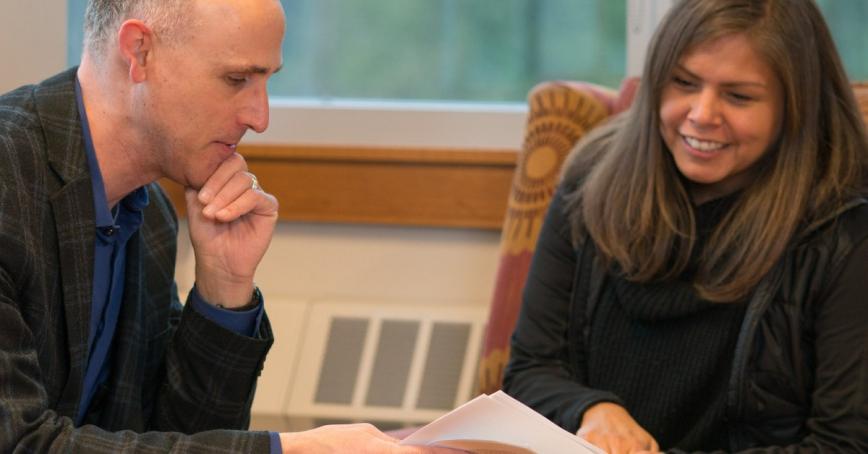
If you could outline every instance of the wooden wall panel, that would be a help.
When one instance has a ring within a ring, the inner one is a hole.
[[[238,148],[264,188],[280,200],[280,219],[286,220],[322,222],[388,224],[400,225],[499,229],[502,223],[517,156],[517,150],[445,150],[294,146],[247,146]],[[178,186],[169,182],[163,182],[180,212],[183,207],[182,192]]]

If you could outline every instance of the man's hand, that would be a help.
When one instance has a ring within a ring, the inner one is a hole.
[[[219,304],[227,308],[241,307],[249,303],[252,295],[254,273],[270,242],[278,217],[278,203],[275,197],[254,186],[255,177],[247,171],[247,164],[237,153],[221,163],[199,191],[187,188],[185,192],[190,236],[196,260],[196,287],[201,296],[210,303]]]
[[[625,408],[613,403],[604,402],[591,406],[584,414],[577,435],[599,447],[610,454],[649,452],[659,452],[659,447],[655,439],[632,418]]]
[[[403,454],[456,454],[462,452],[444,448],[417,446],[400,446],[397,440],[381,432],[369,424],[351,424],[349,425],[330,425],[303,432],[293,433],[281,433],[280,437],[282,448],[284,454],[304,453],[314,454],[329,453],[351,453],[355,454],[376,453]]]

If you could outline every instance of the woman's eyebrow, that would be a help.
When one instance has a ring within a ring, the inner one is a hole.
[[[721,86],[727,87],[744,86],[753,86],[761,88],[766,88],[767,84],[763,82],[758,81],[746,80],[737,80],[721,83]],[[686,73],[689,77],[697,79],[701,79],[701,77],[692,72],[682,65],[676,63],[675,70]]]

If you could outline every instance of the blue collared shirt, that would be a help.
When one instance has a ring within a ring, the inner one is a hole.
[[[120,201],[113,211],[109,208],[103,180],[93,144],[79,83],[76,78],[76,98],[81,124],[88,167],[90,171],[95,212],[96,236],[94,255],[93,294],[88,341],[88,357],[76,425],[81,424],[96,392],[108,379],[110,368],[109,356],[123,298],[127,242],[143,223],[143,210],[149,203],[147,188],[141,187],[129,194]],[[199,313],[223,327],[239,334],[253,336],[258,332],[263,313],[264,301],[251,310],[238,312],[222,309],[205,302],[194,286],[190,294],[190,303]],[[277,433],[271,433],[271,452],[279,453],[281,448]]]

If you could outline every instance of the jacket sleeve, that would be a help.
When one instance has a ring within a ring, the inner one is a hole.
[[[810,410],[805,426],[808,435],[794,444],[778,446],[760,446],[738,451],[745,454],[826,453],[868,453],[868,306],[866,298],[868,291],[868,238],[863,238],[847,257],[842,270],[828,288],[828,292],[820,297],[813,315],[813,335],[815,350],[814,382]]]
[[[144,381],[144,388],[155,394],[144,405],[153,404],[153,409],[144,412],[151,417],[146,429],[192,433],[222,428],[246,429],[249,425],[250,412],[257,380],[267,353],[274,340],[267,315],[263,313],[257,331],[251,336],[239,334],[210,319],[195,309],[191,301],[194,292],[189,293],[187,304],[180,306],[173,280],[175,253],[166,250],[166,244],[174,244],[177,221],[169,200],[159,186],[151,185],[151,202],[142,231],[141,249],[145,266],[150,270],[143,284],[144,294],[155,301],[146,303],[152,312],[162,312],[168,307],[168,318],[158,317],[166,325],[152,331],[163,333],[149,340],[148,355],[157,365],[155,375]]]
[[[74,452],[107,453],[164,452],[255,452],[268,453],[269,439],[267,432],[253,432],[221,430],[185,435],[180,429],[194,427],[202,410],[191,415],[189,424],[176,424],[175,432],[154,432],[138,433],[127,431],[110,432],[91,425],[75,427],[71,418],[60,414],[54,410],[44,383],[45,377],[37,356],[35,334],[30,330],[23,314],[17,307],[25,302],[17,298],[16,279],[4,265],[0,269],[0,452]],[[166,399],[174,397],[173,393],[161,398]],[[6,246],[10,245],[8,241],[1,241]],[[4,253],[13,251],[4,248]]]
[[[179,329],[176,344],[190,343],[194,346],[174,346],[171,355],[179,357],[168,364],[187,360],[186,364],[169,366],[165,385],[158,399],[154,429],[162,432],[107,431],[93,425],[75,427],[71,418],[60,414],[54,410],[44,384],[44,377],[37,356],[35,337],[17,307],[15,283],[7,269],[0,267],[0,452],[79,452],[102,453],[175,452],[230,452],[269,453],[269,435],[265,432],[248,432],[240,430],[222,430],[198,431],[202,427],[246,427],[249,413],[227,402],[240,402],[248,406],[252,395],[249,378],[233,385],[230,380],[240,378],[233,370],[249,360],[243,356],[249,349],[239,348],[231,351],[219,361],[213,359],[221,354],[215,345],[208,356],[201,351],[210,349],[202,343],[212,339],[198,333],[195,327]],[[221,363],[206,376],[209,358],[212,363]],[[201,350],[190,354],[188,349]],[[200,371],[190,374],[187,369]]]
[[[571,244],[569,223],[564,211],[563,188],[554,195],[542,228],[532,261],[524,291],[522,308],[511,341],[511,356],[504,375],[503,390],[570,432],[575,433],[586,409],[597,403],[605,401],[623,404],[615,394],[586,387],[583,344],[569,345],[570,337],[568,333],[573,310],[584,310],[571,308],[578,254]],[[576,306],[584,305],[584,301],[577,301]]]
[[[206,430],[218,427],[246,428],[256,368],[252,367],[242,376],[235,369],[248,366],[250,350],[264,350],[271,339],[270,329],[264,321],[259,339],[239,340],[218,331],[206,320],[199,320],[189,313],[181,320],[168,355],[162,387],[155,400],[150,426],[155,431],[131,430],[106,430],[94,425],[74,426],[69,405],[59,410],[60,392],[69,379],[68,351],[59,351],[46,338],[66,340],[67,332],[53,328],[64,324],[54,322],[63,317],[52,302],[60,298],[54,289],[34,283],[45,277],[35,275],[37,257],[32,254],[32,246],[39,237],[23,226],[33,227],[35,206],[27,202],[29,195],[19,187],[20,175],[4,164],[0,172],[0,321],[0,452],[68,452],[111,453],[167,452],[186,453],[227,452],[268,453],[270,440],[268,433],[239,430]],[[0,156],[12,156],[6,137],[0,133]],[[146,392],[136,385],[122,391],[132,396]],[[137,417],[143,427],[148,425],[142,414]]]
[[[273,340],[270,326],[267,317],[263,317],[256,337],[249,337],[238,334],[215,323],[194,310],[189,302],[185,305],[181,322],[168,347],[163,383],[157,396],[155,411],[152,420],[152,430],[170,430],[192,433],[224,427],[247,428],[257,379],[267,352]]]
[[[186,452],[230,452],[269,453],[269,436],[267,432],[248,432],[240,430],[222,430],[198,431],[198,425],[206,421],[208,426],[241,427],[238,419],[250,414],[227,405],[215,405],[229,400],[244,384],[229,385],[225,382],[231,378],[213,379],[171,371],[177,380],[188,379],[213,386],[212,392],[228,394],[203,397],[203,402],[192,403],[190,396],[200,397],[205,388],[189,385],[170,384],[165,387],[168,391],[159,397],[158,425],[167,431],[138,433],[129,430],[112,432],[90,425],[75,427],[71,418],[60,415],[51,408],[43,383],[32,335],[10,297],[10,281],[8,273],[0,268],[0,369],[0,452],[87,452],[91,453]],[[223,374],[227,367],[212,370],[214,377],[237,377],[237,374]],[[193,355],[191,363],[202,363],[201,355]],[[230,355],[237,360],[244,351],[237,351]],[[195,335],[185,335],[182,340],[190,340]]]

